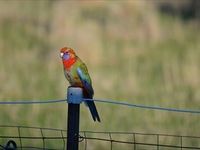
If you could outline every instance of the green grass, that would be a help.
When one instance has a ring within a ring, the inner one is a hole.
[[[195,109],[199,109],[200,91],[200,71],[199,67],[200,61],[200,42],[198,23],[194,21],[188,22],[183,22],[178,18],[168,16],[160,15],[156,9],[152,9],[153,3],[126,2],[122,5],[113,1],[109,2],[97,2],[91,3],[55,1],[35,2],[31,1],[27,2],[18,1],[14,2],[1,1],[0,10],[0,100],[35,99],[60,99],[65,98],[68,83],[64,78],[61,61],[59,57],[59,48],[66,46],[74,48],[87,65],[92,79],[95,92],[95,98],[125,100],[132,103],[169,107]],[[198,115],[182,114],[128,108],[124,107],[104,104],[97,104],[98,109],[103,123],[98,124],[93,122],[84,104],[81,108],[81,122],[80,127],[83,130],[112,131],[136,131],[156,133],[167,133],[189,135],[197,135],[200,123]],[[66,119],[67,105],[59,104],[54,105],[12,106],[0,106],[0,124],[19,125],[25,125],[66,129]],[[95,149],[106,146],[94,143],[93,147]],[[6,12],[11,7],[13,11]],[[148,11],[148,14],[144,13],[144,9]],[[35,7],[32,6],[33,2]]]

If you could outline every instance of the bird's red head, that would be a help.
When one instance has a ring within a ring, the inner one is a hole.
[[[72,49],[68,47],[64,47],[60,49],[60,57],[62,58],[63,64],[65,69],[69,69],[76,61],[76,55],[73,49]]]
[[[64,47],[60,49],[60,54],[61,58],[66,59],[74,58],[76,55],[73,49],[68,47]]]

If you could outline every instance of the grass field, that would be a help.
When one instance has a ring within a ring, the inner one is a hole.
[[[64,46],[68,46],[74,48],[82,59],[87,65],[92,79],[95,92],[95,98],[123,100],[133,103],[178,108],[199,109],[200,105],[200,39],[199,20],[192,19],[186,21],[177,16],[173,16],[162,13],[157,9],[158,3],[154,2],[136,1],[119,2],[111,1],[110,2],[102,1],[91,2],[87,1],[79,1],[75,2],[69,1],[8,1],[1,0],[0,5],[0,101],[27,99],[61,99],[65,98],[68,83],[64,78],[62,65],[59,56],[59,49]],[[81,106],[81,121],[80,128],[84,130],[107,131],[136,131],[156,133],[168,133],[186,135],[199,135],[199,125],[200,127],[199,115],[153,111],[140,109],[134,109],[118,106],[103,104],[97,104],[98,109],[103,123],[93,123],[93,122],[85,106]],[[66,129],[66,119],[67,105],[60,104],[48,105],[13,106],[9,105],[5,106],[0,106],[0,124],[19,125],[25,125]]]

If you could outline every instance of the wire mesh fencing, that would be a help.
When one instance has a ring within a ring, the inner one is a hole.
[[[90,146],[96,143],[98,143],[99,147],[102,147],[99,149],[121,150],[119,149],[134,150],[169,150],[178,149],[183,150],[190,149],[192,150],[196,149],[200,149],[200,137],[194,136],[182,136],[178,135],[160,134],[150,134],[131,132],[98,132],[86,131],[82,131],[82,136],[84,144],[84,150],[90,149]]]
[[[84,131],[80,131],[79,138],[79,150],[89,150],[94,149],[101,150],[99,149],[112,150],[119,150],[123,149],[130,150],[186,150],[191,150],[200,149],[200,137],[196,136],[186,136],[163,134],[150,134],[131,132],[104,132]],[[10,126],[0,125],[0,150],[7,150],[5,149],[12,146],[12,150],[15,150],[13,143],[8,145],[9,142],[14,142],[16,145],[16,149],[23,150],[32,149],[41,150],[39,149],[46,150],[65,150],[66,148],[67,131],[66,130],[47,128],[43,128],[23,126]]]
[[[12,126],[0,125],[0,150],[8,150],[6,149],[10,146],[12,150],[15,150],[15,146],[14,148],[13,145],[8,145],[9,140],[10,141],[12,141],[16,144],[17,150],[37,149],[52,150],[62,150],[66,149],[66,130],[55,129],[49,128],[40,128],[36,127],[20,126]]]
[[[200,136],[184,136],[180,135],[158,134],[151,134],[132,132],[106,132],[84,131],[80,131],[79,134],[75,134],[71,137],[78,137],[79,141],[76,140],[76,145],[79,145],[79,150],[103,150],[101,149],[110,150],[119,150],[124,149],[129,150],[172,150],[176,149],[181,150],[191,150],[200,149]],[[23,126],[12,126],[0,125],[0,150],[19,150],[36,149],[51,150],[63,150],[67,149],[67,145],[69,145],[69,141],[67,141],[67,132],[66,130],[47,128],[43,128]],[[183,108],[168,108],[160,106],[153,106],[138,104],[132,104],[124,101],[110,100],[88,99],[81,99],[84,101],[92,101],[109,104],[113,104],[127,107],[145,109],[161,111],[165,111],[177,113],[187,113],[199,115],[200,114],[200,110],[191,109]],[[33,100],[29,101],[25,100],[13,101],[1,101],[0,105],[25,105],[57,103],[65,103],[68,101],[66,100]]]

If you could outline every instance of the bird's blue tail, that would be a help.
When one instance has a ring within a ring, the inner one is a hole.
[[[86,104],[87,102],[87,106],[88,106],[92,116],[93,120],[96,121],[101,122],[100,119],[99,115],[94,102],[92,101],[87,101]]]

